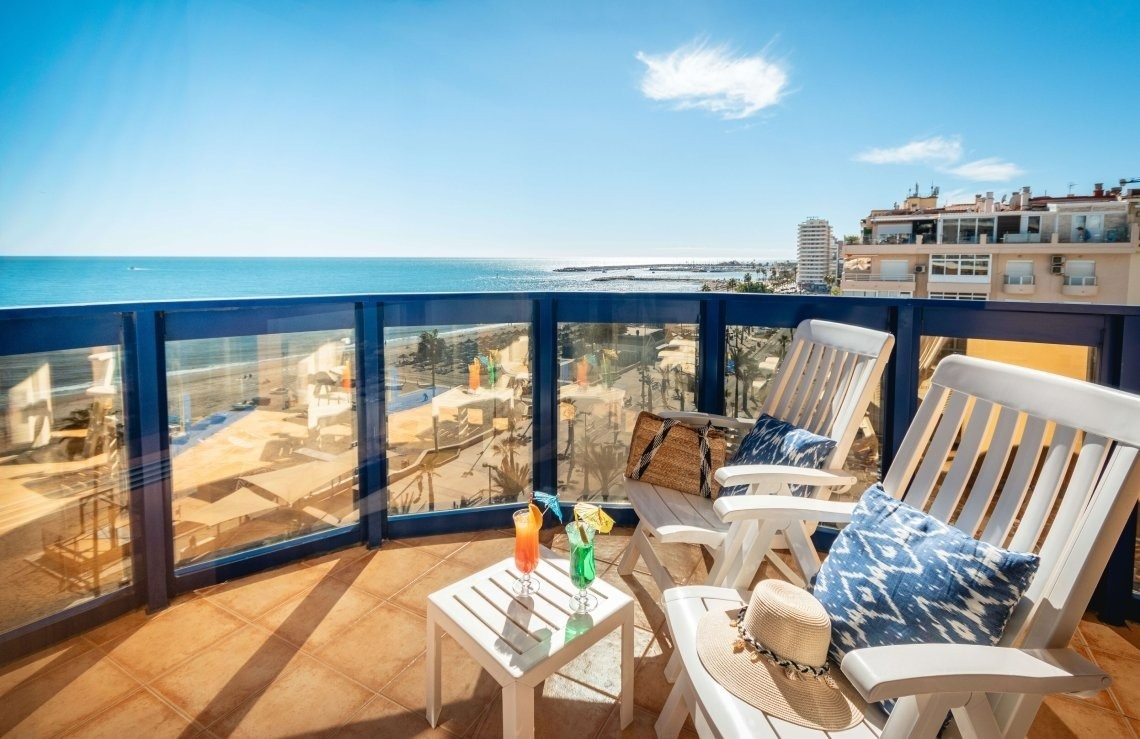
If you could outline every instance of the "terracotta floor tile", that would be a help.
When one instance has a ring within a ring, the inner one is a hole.
[[[414,658],[423,653],[426,647],[426,618],[385,602],[341,632],[340,636],[315,653],[317,658],[377,692],[408,666]]]
[[[21,684],[58,667],[71,660],[93,649],[92,643],[83,637],[79,636],[57,645],[52,646],[3,666],[0,670],[0,695],[6,694]]]
[[[616,699],[620,696],[621,682],[621,634],[618,628],[559,670],[559,674],[585,684]],[[633,666],[636,672],[638,661],[653,639],[652,632],[635,628],[633,651],[635,662]]]
[[[247,625],[241,619],[204,599],[199,599],[173,609],[159,613],[134,630],[104,646],[109,655],[129,673],[144,682],[150,682],[166,671],[192,656],[210,648],[221,639]]]
[[[357,737],[371,739],[378,737],[438,737],[446,738],[457,736],[441,727],[430,728],[424,710],[413,711],[397,704],[382,695],[378,695],[347,721],[337,734],[338,739],[352,739]]]
[[[345,581],[329,577],[323,580],[313,589],[300,593],[274,608],[257,621],[283,639],[307,650],[317,650],[332,641],[346,628],[382,602],[380,598],[348,585]]]
[[[477,538],[450,556],[449,561],[464,565],[476,572],[507,557],[513,556],[514,539],[513,534],[497,531],[484,532]]]
[[[330,576],[381,598],[390,597],[427,571],[441,562],[439,558],[408,547],[388,546],[371,552],[341,567],[334,567]]]
[[[1124,715],[1131,718],[1140,719],[1140,655],[1132,657],[1100,652],[1093,650],[1093,659],[1098,665],[1112,676],[1113,682],[1109,689],[1118,702]]]
[[[212,648],[204,650],[155,681],[150,687],[201,725],[207,726],[226,715],[278,678],[296,657],[297,649],[258,625],[249,625],[220,640]]]
[[[631,538],[634,528],[624,527],[620,528],[616,527],[607,534],[598,534],[595,538],[595,557],[597,561],[615,564],[619,562]]]
[[[370,550],[362,545],[355,545],[323,555],[302,561],[302,565],[323,568],[327,566],[329,572],[339,567],[344,567],[359,558],[368,554]]]
[[[258,738],[311,735],[332,735],[374,695],[371,691],[307,656],[300,654],[264,691],[251,697],[229,714],[207,728],[218,736],[250,737]]]
[[[141,685],[96,650],[90,650],[52,670],[36,675],[0,696],[0,735],[27,736],[31,737],[52,736],[67,728],[87,719],[120,701],[131,693],[142,689]]]
[[[1123,716],[1061,696],[1047,697],[1037,714],[1028,734],[1033,739],[1072,739],[1076,737],[1115,737],[1125,738],[1131,736],[1131,729]]]
[[[1079,629],[1090,650],[1126,656],[1137,656],[1140,652],[1140,629],[1131,625],[1122,627],[1112,626],[1094,621],[1087,617],[1079,623]]]
[[[662,606],[662,594],[651,575],[636,571],[628,577],[624,577],[619,574],[617,565],[612,565],[600,574],[601,579],[632,597],[635,604],[635,626],[654,632],[665,623],[665,615]]]
[[[613,700],[585,686],[556,674],[547,680],[541,687],[541,695],[536,689],[535,704],[535,736],[545,739],[575,739],[597,736],[605,724],[614,705]],[[499,737],[503,736],[502,701],[501,695],[495,698],[476,726],[469,732],[472,737],[482,738]]]
[[[620,729],[620,712],[614,708],[598,736],[605,737],[621,737],[627,739],[656,739],[655,724],[659,715],[635,706],[632,723],[624,730]],[[697,733],[683,727],[679,735],[679,739],[697,739]]]
[[[466,650],[449,637],[445,636],[442,642],[442,665],[441,684],[442,706],[438,726],[461,736],[481,715],[490,701],[502,691],[500,685],[468,654]],[[423,716],[426,709],[426,676],[425,655],[420,655],[402,672],[382,690],[381,694]]]
[[[634,677],[635,685],[635,704],[656,714],[660,712],[672,688],[672,684],[666,680],[664,672],[669,658],[672,654],[672,647],[663,626],[660,631],[656,633],[644,652]]]
[[[194,726],[192,722],[154,694],[145,689],[132,695],[64,734],[68,739],[81,737],[85,739],[104,737],[108,739],[117,739],[134,736],[155,739],[184,736],[188,729],[191,733],[200,731],[200,727]]]
[[[327,576],[333,565],[317,566],[304,566],[300,564],[293,564],[223,584],[208,594],[205,598],[250,620],[255,620],[271,609],[303,591],[310,589]]]
[[[389,544],[411,547],[440,558],[448,558],[464,546],[478,537],[478,533],[472,532],[456,533],[433,536],[408,538],[384,543],[385,547]]]
[[[427,599],[429,595],[476,572],[464,565],[447,562],[441,562],[395,595],[390,600],[408,609],[426,616]]]

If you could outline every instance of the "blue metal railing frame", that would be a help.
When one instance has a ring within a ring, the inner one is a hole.
[[[698,326],[697,408],[711,412],[724,412],[725,330],[730,326],[792,327],[805,318],[824,318],[892,331],[897,340],[883,386],[883,464],[888,466],[917,406],[919,349],[922,335],[1077,345],[1096,348],[1096,381],[1140,393],[1140,306],[1119,306],[727,294],[522,292],[406,295],[367,295],[164,302],[0,309],[0,356],[108,345],[120,345],[130,473],[133,538],[133,585],[0,635],[0,653],[25,653],[144,603],[151,610],[162,608],[179,592],[247,574],[316,553],[359,543],[378,547],[384,539],[508,526],[510,505],[389,517],[387,501],[386,425],[384,343],[386,328],[497,323],[528,323],[532,326],[533,470],[535,488],[552,490],[557,483],[558,326],[563,323],[678,323]],[[307,536],[180,570],[173,569],[170,460],[167,435],[165,341],[172,340],[333,329],[354,331],[360,514],[359,524]],[[1106,621],[1140,617],[1140,607],[1132,592],[1135,516],[1105,572],[1095,601]],[[613,514],[622,524],[636,521],[628,507],[614,507]],[[817,540],[825,546],[830,535],[821,529]]]

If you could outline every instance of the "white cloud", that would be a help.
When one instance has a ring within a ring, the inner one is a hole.
[[[998,182],[1010,180],[1025,173],[1021,168],[1010,162],[1005,162],[993,157],[968,162],[959,166],[948,169],[947,172],[965,179],[988,182]]]
[[[876,148],[865,151],[855,156],[856,160],[876,164],[903,164],[919,162],[936,162],[949,164],[958,160],[962,154],[962,145],[958,138],[933,137],[928,139],[912,141],[904,145],[893,148]]]
[[[703,43],[691,43],[665,55],[654,55],[638,52],[636,57],[648,67],[641,82],[641,93],[653,100],[671,102],[679,109],[704,109],[718,114],[725,119],[739,119],[746,118],[779,101],[789,80],[786,66],[757,55],[751,56],[734,55],[725,46],[709,47]]]

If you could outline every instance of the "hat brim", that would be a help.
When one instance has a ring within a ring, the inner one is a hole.
[[[740,636],[731,622],[737,614],[735,609],[731,611],[711,611],[702,616],[696,630],[697,651],[703,666],[713,678],[735,696],[771,716],[809,728],[830,731],[852,728],[863,720],[863,714],[848,697],[829,681],[812,677],[788,677],[783,669],[747,650],[734,651],[733,645]]]

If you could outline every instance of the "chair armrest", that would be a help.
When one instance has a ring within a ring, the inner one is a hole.
[[[826,487],[848,488],[857,482],[857,478],[841,470],[821,470],[783,465],[731,465],[719,468],[715,474],[715,479],[723,486],[757,483],[761,482],[773,486],[781,484]]]
[[[1106,673],[1071,649],[1027,649],[957,644],[912,644],[858,649],[847,654],[840,665],[843,673],[866,700],[873,702],[905,696],[938,693],[1013,693],[1038,694],[1095,691],[1108,687],[1112,680]]]
[[[663,418],[672,418],[690,425],[702,426],[709,423],[718,428],[732,428],[745,432],[753,427],[754,421],[750,419],[740,419],[724,415],[692,411],[661,411],[657,414]]]
[[[772,518],[837,523],[845,523],[851,520],[854,503],[806,498],[783,495],[740,495],[720,497],[715,501],[714,510],[724,522],[731,523],[739,520]]]

